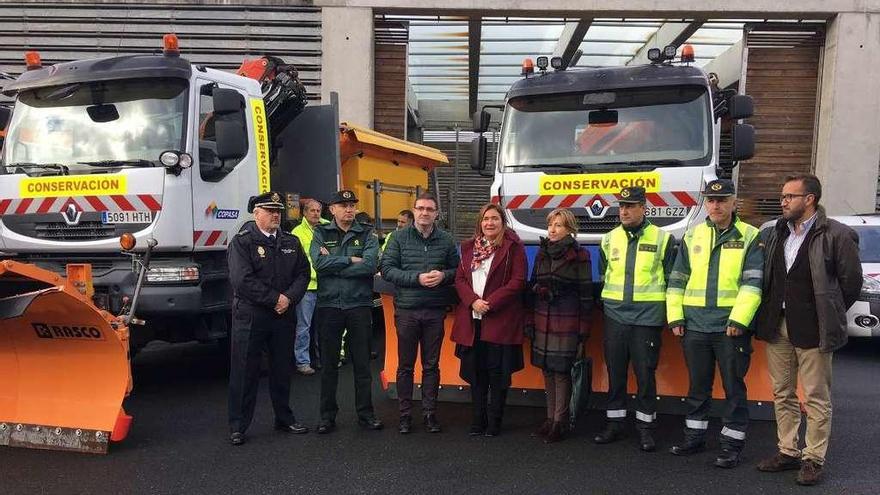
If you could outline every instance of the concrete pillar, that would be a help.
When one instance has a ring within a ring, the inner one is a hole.
[[[321,83],[322,103],[326,104],[330,103],[330,91],[339,93],[340,120],[347,122],[373,128],[374,92],[374,60],[373,13],[371,8],[337,7],[323,7],[322,12],[322,60]]]
[[[874,212],[875,208],[880,150],[880,94],[877,90],[877,82],[880,78],[880,14],[845,13],[837,15],[828,25],[822,70],[816,151],[815,172],[823,184],[823,201],[830,215]]]

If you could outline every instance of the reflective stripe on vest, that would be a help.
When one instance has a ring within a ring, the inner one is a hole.
[[[737,219],[734,226],[742,236],[737,239],[731,239],[719,246],[720,254],[718,258],[717,281],[717,301],[707,301],[708,277],[712,253],[716,240],[716,229],[707,223],[700,224],[686,234],[685,239],[687,246],[691,272],[687,285],[683,293],[683,306],[702,307],[710,306],[731,308],[730,319],[747,326],[760,303],[761,289],[749,286],[740,286],[746,254],[749,248],[759,235],[758,229]]]
[[[607,260],[604,278],[604,284],[601,297],[608,300],[623,301],[626,291],[626,282],[627,272],[632,271],[632,297],[634,302],[665,302],[666,292],[666,282],[663,264],[669,240],[669,234],[653,224],[648,224],[643,230],[637,242],[633,266],[627,266],[629,244],[629,236],[622,226],[617,227],[604,236],[601,247]]]

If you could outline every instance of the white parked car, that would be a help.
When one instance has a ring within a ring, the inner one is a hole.
[[[859,234],[859,240],[860,256],[863,273],[863,285],[860,297],[847,312],[848,328],[848,336],[853,337],[880,337],[880,214],[868,214],[866,215],[838,216],[829,217],[851,227]],[[775,220],[762,224],[761,229],[775,224]]]

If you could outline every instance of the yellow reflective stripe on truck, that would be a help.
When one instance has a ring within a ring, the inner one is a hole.
[[[261,193],[269,192],[270,188],[269,151],[267,120],[264,104],[262,98],[251,98],[250,103],[254,125],[254,136],[256,145],[257,157],[258,191]]]

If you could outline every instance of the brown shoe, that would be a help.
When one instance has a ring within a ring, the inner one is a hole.
[[[556,422],[554,421],[544,441],[546,443],[555,443],[560,441],[564,439],[567,433],[567,422]]]
[[[778,452],[774,456],[764,459],[757,464],[757,470],[764,472],[779,472],[789,470],[801,469],[801,462],[799,458],[794,457]]]
[[[542,438],[546,436],[550,431],[553,424],[553,420],[548,418],[544,420],[544,421],[538,429],[531,434],[532,437],[538,437]]]
[[[811,460],[804,460],[801,465],[801,467],[796,479],[796,483],[800,485],[809,486],[817,484],[822,479],[822,474],[823,466]]]

